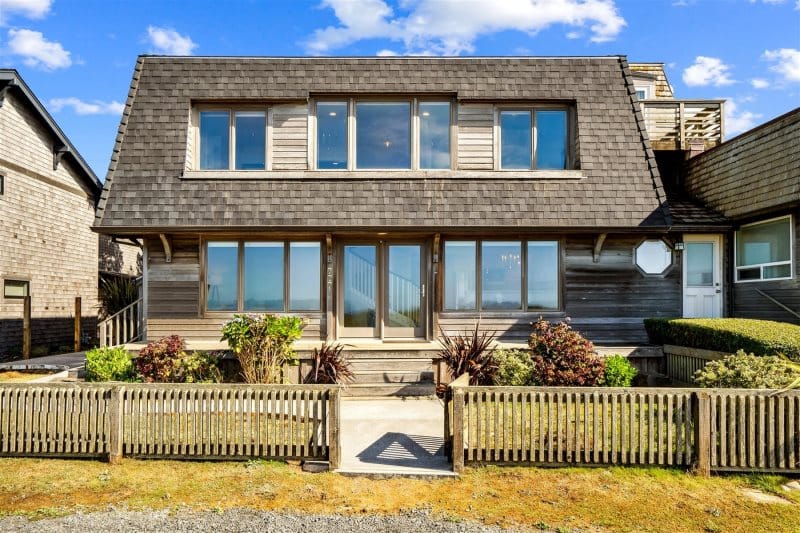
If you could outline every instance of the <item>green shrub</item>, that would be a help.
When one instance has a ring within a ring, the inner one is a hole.
[[[220,357],[217,353],[201,351],[186,353],[178,360],[173,377],[173,382],[186,383],[220,383],[222,380],[222,375],[218,366]]]
[[[504,349],[496,349],[494,352],[494,358],[498,368],[494,379],[495,385],[508,386],[525,386],[531,384],[533,375],[533,364],[530,352],[524,350],[512,349],[508,350]]]
[[[100,348],[95,348],[86,352],[86,380],[91,382],[110,381],[136,381],[136,373],[133,366],[131,356],[123,347],[102,347]]]
[[[281,371],[283,364],[296,364],[297,358],[292,344],[301,337],[304,324],[303,318],[289,315],[281,316],[270,314],[237,314],[223,325],[222,336],[239,360],[244,380],[249,383],[280,383],[282,379]]]
[[[670,344],[731,353],[741,350],[758,355],[783,355],[800,363],[800,326],[786,323],[751,319],[724,318],[714,319],[673,319],[653,318],[645,320],[645,325],[650,341],[655,344]]]
[[[632,385],[634,379],[638,373],[638,371],[625,356],[615,354],[605,359],[605,371],[602,385],[608,387],[628,387]]]
[[[776,389],[788,387],[800,382],[800,365],[778,356],[758,356],[739,350],[736,354],[730,355],[720,360],[710,362],[702,369],[696,372],[694,380],[697,385],[708,388],[739,388]]]
[[[598,386],[602,381],[605,369],[605,362],[595,353],[593,344],[572,328],[565,321],[554,325],[544,319],[532,324],[533,331],[529,340],[533,370],[532,384],[551,386]]]

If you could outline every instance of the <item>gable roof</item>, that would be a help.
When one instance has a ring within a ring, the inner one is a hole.
[[[630,69],[625,57],[546,58],[514,57],[492,58],[357,58],[185,57],[139,56],[99,208],[96,229],[105,233],[134,234],[161,231],[199,230],[392,228],[405,229],[457,226],[461,228],[667,228],[673,224],[633,86]],[[193,101],[305,101],[314,94],[401,94],[453,94],[460,101],[557,101],[574,103],[577,113],[577,141],[582,179],[485,178],[481,172],[457,171],[450,177],[408,178],[401,173],[338,179],[331,173],[307,172],[302,179],[275,170],[251,180],[232,179],[223,172],[202,180],[184,178],[189,118]]]
[[[15,90],[33,110],[39,119],[57,140],[65,156],[71,157],[78,169],[81,180],[97,199],[102,188],[102,184],[91,168],[58,125],[54,119],[21,77],[15,69],[0,69],[0,103],[6,91]]]

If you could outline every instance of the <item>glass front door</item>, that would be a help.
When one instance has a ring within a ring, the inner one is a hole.
[[[340,290],[340,337],[364,337],[398,339],[423,337],[425,332],[425,315],[424,246],[416,243],[380,243],[376,244],[345,244],[342,249],[342,262]]]

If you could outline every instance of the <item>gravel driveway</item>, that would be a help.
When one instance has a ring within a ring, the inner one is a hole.
[[[230,532],[321,532],[361,532],[365,533],[392,532],[402,533],[419,531],[428,533],[471,532],[498,532],[510,530],[484,526],[473,522],[453,522],[434,517],[422,510],[393,516],[367,515],[348,516],[340,515],[299,515],[241,509],[231,509],[221,512],[205,511],[201,512],[184,510],[172,513],[168,511],[125,511],[117,510],[85,514],[80,513],[63,517],[33,521],[20,517],[11,517],[0,519],[0,531],[33,532],[37,533],[74,531],[87,532],[123,532],[162,531],[193,532],[197,531]]]

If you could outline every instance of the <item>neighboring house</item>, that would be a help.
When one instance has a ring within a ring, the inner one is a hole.
[[[693,197],[734,221],[735,230],[728,242],[726,277],[732,281],[729,312],[732,316],[776,320],[800,323],[800,194],[800,107],[728,141],[689,160],[684,170],[682,187]]]
[[[635,345],[647,342],[641,320],[655,316],[681,316],[687,303],[697,300],[697,288],[685,282],[684,264],[696,249],[683,245],[713,234],[719,254],[730,225],[726,218],[684,198],[671,207],[646,133],[649,104],[641,111],[634,74],[624,57],[568,58],[253,58],[141,56],[138,60],[94,228],[104,234],[143,239],[146,337],[180,334],[192,341],[218,341],[221,324],[237,312],[297,313],[308,319],[305,340],[341,340],[359,349],[391,350],[406,358],[415,345],[431,351],[440,328],[451,333],[480,325],[499,334],[502,341],[524,342],[535,319],[572,319],[573,325],[598,344]],[[687,135],[684,100],[663,101],[657,110],[672,109],[671,129],[659,118],[660,149],[677,151],[681,162],[692,139],[711,146],[721,141],[721,103],[710,102],[709,129]],[[724,314],[722,279],[716,279],[718,294],[709,315]],[[376,361],[373,371],[387,381],[391,378]]]
[[[72,347],[75,297],[82,297],[83,337],[94,337],[98,305],[97,292],[98,237],[91,229],[97,200],[102,186],[98,179],[43,106],[15,70],[1,69],[0,74],[0,280],[3,292],[0,302],[0,355],[19,352],[22,342],[23,295],[31,295],[32,346]]]
[[[142,257],[141,242],[134,240],[120,240],[107,235],[99,235],[99,273],[102,278],[124,277],[131,278],[139,278],[142,273]]]

